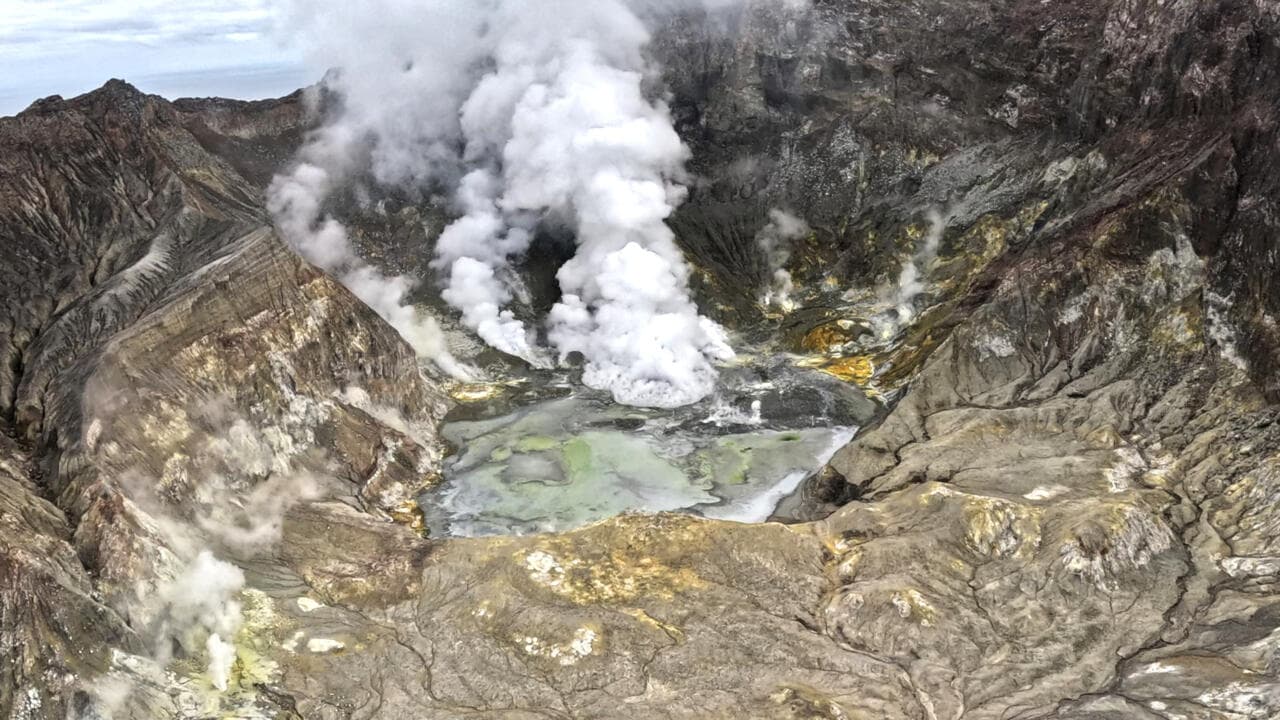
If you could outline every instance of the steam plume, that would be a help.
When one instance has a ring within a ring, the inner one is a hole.
[[[430,3],[384,0],[355,4],[316,0],[295,0],[291,24],[312,42],[317,61],[340,69],[328,82],[343,106],[311,140],[296,171],[272,188],[281,227],[312,260],[330,269],[343,268],[374,285],[389,281],[355,260],[340,225],[320,211],[338,178],[367,169],[378,183],[446,191],[459,216],[439,237],[434,262],[447,287],[443,298],[461,312],[463,322],[494,347],[540,366],[551,360],[535,329],[527,326],[511,312],[513,263],[528,249],[541,225],[566,226],[576,237],[578,252],[556,275],[563,295],[546,320],[551,355],[583,354],[586,384],[611,391],[620,403],[674,407],[704,398],[716,384],[714,361],[733,356],[722,330],[700,314],[687,293],[688,270],[665,220],[684,199],[683,167],[689,153],[673,129],[667,105],[650,90],[655,73],[643,53],[651,37],[639,15],[655,16],[695,3],[722,10],[731,0],[440,0]],[[385,317],[404,307],[404,293],[395,290],[380,298],[367,287],[356,294],[378,298]],[[428,351],[443,352],[436,335],[422,341]]]
[[[358,297],[398,331],[419,356],[432,360],[443,370],[453,376],[466,379],[470,373],[449,354],[442,332],[433,318],[422,315],[406,300],[415,283],[404,276],[388,277],[358,257],[351,246],[346,229],[339,221],[322,213],[322,202],[333,191],[335,171],[304,160],[288,175],[276,177],[270,188],[268,205],[286,239],[307,259],[321,268],[333,273]]]
[[[915,319],[917,312],[915,301],[926,289],[924,273],[937,256],[939,245],[950,219],[935,208],[926,212],[929,225],[922,243],[901,270],[896,286],[886,298],[887,303],[891,306],[890,311],[872,319],[876,336],[884,341],[891,338]]]
[[[774,209],[769,212],[769,221],[756,237],[757,244],[763,253],[771,272],[770,285],[760,300],[763,305],[776,308],[787,314],[796,308],[791,296],[794,286],[791,274],[785,267],[791,256],[790,242],[810,234],[811,228],[805,221],[782,210]]]

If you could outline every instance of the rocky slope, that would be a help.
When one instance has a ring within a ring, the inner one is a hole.
[[[786,13],[761,3],[715,26],[690,16],[661,27],[655,42],[700,182],[673,225],[700,272],[703,304],[742,332],[803,353],[886,398],[888,410],[810,484],[807,524],[745,526],[675,516],[624,517],[561,536],[438,541],[420,537],[408,499],[432,481],[442,450],[433,430],[448,404],[394,333],[335,282],[296,259],[271,232],[261,193],[309,123],[303,95],[272,102],[162,101],[115,82],[83,98],[46,100],[0,124],[0,354],[0,574],[0,709],[7,717],[600,718],[1268,718],[1280,716],[1280,426],[1276,418],[1280,128],[1280,12],[1265,0],[1036,2],[1032,0],[823,1]],[[218,692],[205,664],[212,621],[189,616],[171,586],[201,560],[192,548],[209,547],[244,574],[227,691]],[[815,228],[791,254],[803,309],[781,316],[755,304],[767,268],[752,239],[772,207],[799,213]],[[424,256],[423,209],[408,207],[364,228],[362,248],[389,264]],[[913,256],[925,281],[913,313],[884,331],[875,319]],[[937,256],[919,251],[933,211],[941,220]]]
[[[262,159],[242,150],[263,138],[276,143],[271,115],[283,110],[296,137],[299,117],[294,103],[244,107],[252,126],[221,125],[216,112],[195,117],[117,81],[74,101],[47,100],[2,125],[4,273],[5,430],[6,580],[0,599],[7,657],[0,700],[14,717],[61,717],[61,706],[87,702],[71,689],[110,668],[112,653],[152,654],[158,642],[157,617],[169,611],[156,597],[191,561],[202,520],[215,518],[244,533],[229,551],[256,555],[256,533],[272,534],[279,513],[298,496],[341,497],[362,511],[388,518],[428,482],[442,450],[433,430],[445,401],[420,375],[413,355],[397,336],[341,286],[299,260],[273,234],[261,205],[261,189],[238,171]],[[253,488],[268,488],[283,497],[258,500]]]

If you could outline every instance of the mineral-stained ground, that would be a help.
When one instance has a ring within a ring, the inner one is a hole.
[[[390,328],[335,281],[296,257],[274,232],[263,195],[274,173],[286,167],[318,110],[304,93],[269,102],[158,99],[117,80],[79,99],[47,98],[0,124],[0,708],[3,718],[431,718],[1266,719],[1280,717],[1280,5],[1271,0],[819,0],[801,17],[754,5],[728,28],[681,17],[658,29],[654,42],[698,184],[672,223],[696,272],[699,303],[733,331],[791,350],[883,400],[882,411],[804,489],[787,523],[733,524],[684,515],[626,515],[560,535],[448,539],[423,534],[418,496],[437,479],[446,449],[437,428],[455,399]],[[931,224],[930,211],[946,217],[918,316],[888,343],[853,354],[869,324],[861,302],[895,280]],[[781,318],[755,303],[766,265],[750,241],[771,207],[787,207],[814,227],[789,262],[803,308]],[[426,273],[432,224],[411,201],[372,219],[351,213],[363,253],[394,270]],[[213,543],[228,567],[177,594],[175,583],[210,559],[194,548]],[[217,616],[218,577],[232,587],[234,619]],[[221,643],[181,631],[226,623]],[[215,654],[227,654],[222,678],[208,671]]]

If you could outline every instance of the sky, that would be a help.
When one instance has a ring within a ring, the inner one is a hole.
[[[36,99],[56,94],[71,97],[96,88],[112,78],[123,78],[143,90],[171,98],[212,95],[248,99],[281,96],[320,78],[303,63],[299,51],[289,48],[273,30],[275,23],[271,0],[0,0],[0,116],[16,114]]]

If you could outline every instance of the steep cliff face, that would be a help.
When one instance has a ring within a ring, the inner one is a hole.
[[[1236,299],[1227,311],[1240,334],[1251,338],[1255,381],[1271,383],[1271,334],[1244,305],[1268,306],[1256,289],[1271,266],[1246,269],[1239,257],[1263,257],[1275,224],[1257,205],[1274,192],[1270,174],[1260,171],[1275,155],[1275,11],[1265,3],[1074,3],[1069,7],[1037,2],[816,2],[812,11],[798,16],[764,3],[751,5],[727,27],[678,20],[658,35],[657,48],[666,65],[682,133],[690,141],[699,181],[676,223],[691,257],[702,266],[717,303],[743,295],[730,319],[755,320],[755,288],[735,280],[746,275],[762,279],[752,239],[769,207],[792,210],[814,225],[814,237],[792,257],[792,273],[816,290],[829,278],[835,291],[808,298],[814,306],[838,305],[845,290],[890,283],[918,245],[913,228],[931,207],[947,215],[944,280],[953,286],[947,297],[965,294],[987,263],[1018,255],[1024,245],[1040,245],[1119,206],[1129,205],[1191,164],[1219,180],[1187,189],[1198,212],[1190,232],[1197,252],[1208,260],[1215,294]]]
[[[256,533],[272,534],[283,508],[300,499],[342,496],[365,511],[388,519],[432,481],[442,448],[433,431],[446,402],[420,375],[414,356],[399,337],[337,283],[303,263],[275,237],[262,206],[261,185],[240,173],[277,161],[257,143],[284,158],[302,118],[296,101],[266,104],[183,103],[188,112],[117,82],[74,101],[48,100],[0,124],[4,147],[0,217],[5,243],[3,323],[5,459],[6,580],[3,596],[6,685],[0,698],[16,717],[59,717],[79,679],[109,671],[109,648],[146,657],[154,653],[165,585],[193,561],[191,546],[217,545],[202,528],[223,536],[228,555],[256,556]],[[258,502],[262,487],[281,496]]]
[[[654,41],[698,182],[673,224],[698,272],[703,305],[745,335],[799,352],[888,399],[888,410],[809,485],[803,524],[746,526],[676,516],[624,517],[561,536],[435,541],[415,533],[412,496],[432,482],[442,450],[434,429],[447,403],[395,333],[335,282],[298,260],[272,233],[261,193],[310,123],[304,95],[263,103],[159,100],[116,82],[83,98],[47,100],[0,124],[0,425],[0,708],[9,717],[287,717],[1268,718],[1280,715],[1280,423],[1276,423],[1280,127],[1280,12],[1268,1],[818,1],[802,12],[759,2],[710,24],[696,14],[660,26]],[[171,587],[202,562],[195,548],[209,549],[244,575],[223,691],[205,664],[213,621],[185,616]],[[388,214],[348,207],[360,249],[395,270],[420,269],[442,209],[399,199]],[[789,249],[799,309],[783,314],[757,303],[771,270],[755,239],[771,208],[791,211],[813,227]],[[551,253],[528,264],[530,278],[547,276]],[[902,295],[906,266],[916,267],[917,293]]]

